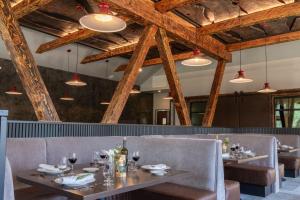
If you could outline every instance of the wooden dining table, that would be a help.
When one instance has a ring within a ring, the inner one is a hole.
[[[73,188],[68,188],[57,184],[53,181],[59,177],[54,175],[49,175],[32,170],[22,172],[17,175],[17,180],[23,183],[34,186],[68,197],[72,199],[85,200],[94,200],[124,193],[148,187],[163,183],[168,182],[176,178],[180,178],[188,175],[189,173],[181,170],[171,169],[163,176],[157,176],[153,175],[148,171],[142,170],[140,168],[133,172],[128,172],[126,178],[114,178],[114,185],[108,187],[103,185],[104,179],[101,169],[95,173],[95,182],[85,187],[75,189]],[[88,165],[76,165],[74,172],[77,173],[83,173],[82,169]]]
[[[268,158],[268,155],[256,155],[256,156],[244,158],[223,158],[224,165],[225,164],[240,164],[247,163],[253,161],[255,161]]]

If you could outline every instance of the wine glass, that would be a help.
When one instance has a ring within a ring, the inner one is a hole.
[[[135,169],[137,169],[137,163],[140,158],[140,156],[139,151],[135,151],[137,152],[133,152],[132,158],[135,163],[134,167],[135,165]]]
[[[94,166],[97,166],[99,162],[100,158],[100,152],[96,151],[93,152],[93,157],[92,158]]]
[[[71,174],[74,174],[74,170],[73,172],[74,168],[74,164],[75,164],[77,160],[77,156],[76,153],[70,153],[69,156],[68,160],[71,165]]]
[[[104,184],[102,185],[107,186],[112,186],[114,184],[112,178],[112,169],[111,165],[107,164],[106,164],[103,169],[103,175],[105,179],[104,180]]]

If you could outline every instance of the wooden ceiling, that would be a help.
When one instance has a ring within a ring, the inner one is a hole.
[[[21,18],[20,21],[23,26],[27,27],[60,37],[62,37],[76,31],[80,28],[78,20],[88,12],[97,12],[97,3],[93,0],[53,0],[48,4],[29,14]],[[239,13],[238,7],[232,4],[232,0],[199,0],[189,4],[172,9],[172,12],[197,27],[204,27],[211,24],[215,24],[219,22],[237,17]],[[266,37],[300,30],[300,20],[299,16],[290,16],[239,28],[240,27],[212,34],[213,37],[225,44],[232,44]],[[80,42],[91,47],[104,51],[109,51],[128,44],[137,42],[145,26],[134,22],[134,20],[130,20],[128,27],[123,31],[117,33],[103,34],[84,39]],[[241,15],[246,15],[286,4],[293,3],[295,0],[241,0],[240,4],[241,10]],[[190,51],[190,48],[178,42],[172,42],[172,52],[175,54]],[[147,59],[160,57],[155,46],[147,54]],[[130,57],[132,53],[127,53],[122,56]],[[83,10],[77,9],[79,4],[84,8]],[[11,0],[12,4],[18,3],[17,0]],[[158,2],[161,0],[152,0]]]

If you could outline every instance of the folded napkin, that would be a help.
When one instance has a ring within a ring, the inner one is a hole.
[[[94,180],[94,174],[90,173],[82,173],[72,176],[62,177],[61,180],[61,184],[67,185],[74,184],[78,185],[83,184],[89,183],[90,182]]]
[[[39,164],[39,168],[49,171],[54,172],[60,172],[61,170],[55,166],[54,165],[44,164]]]
[[[166,169],[167,167],[167,165],[165,164],[156,164],[158,165],[153,165],[152,164],[153,168],[158,169]]]

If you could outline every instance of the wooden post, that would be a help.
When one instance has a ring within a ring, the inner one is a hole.
[[[181,125],[191,125],[191,122],[187,107],[183,93],[181,89],[180,81],[179,80],[176,69],[176,65],[169,44],[169,40],[168,38],[165,30],[160,28],[156,35],[157,46],[164,66],[164,68],[169,85],[172,96],[174,100],[174,104],[180,121]]]
[[[214,117],[218,100],[218,98],[220,91],[222,81],[224,73],[226,61],[222,59],[220,59],[219,58],[217,67],[216,69],[212,86],[209,99],[207,104],[205,113],[202,124],[203,127],[211,127]]]
[[[139,73],[139,70],[142,66],[144,62],[146,56],[152,43],[153,43],[154,37],[157,31],[157,26],[153,25],[150,25],[145,28],[144,32],[140,38],[135,50],[129,62],[127,69],[125,70],[123,78],[120,80],[118,85],[115,91],[111,101],[102,119],[102,123],[110,123],[114,124],[118,122],[125,105]]]
[[[8,0],[0,0],[0,29],[2,38],[4,42],[12,60],[25,90],[32,104],[36,114],[38,120],[59,121],[59,118],[54,106],[43,81],[33,57],[29,49],[28,45],[20,28],[14,16]]]

